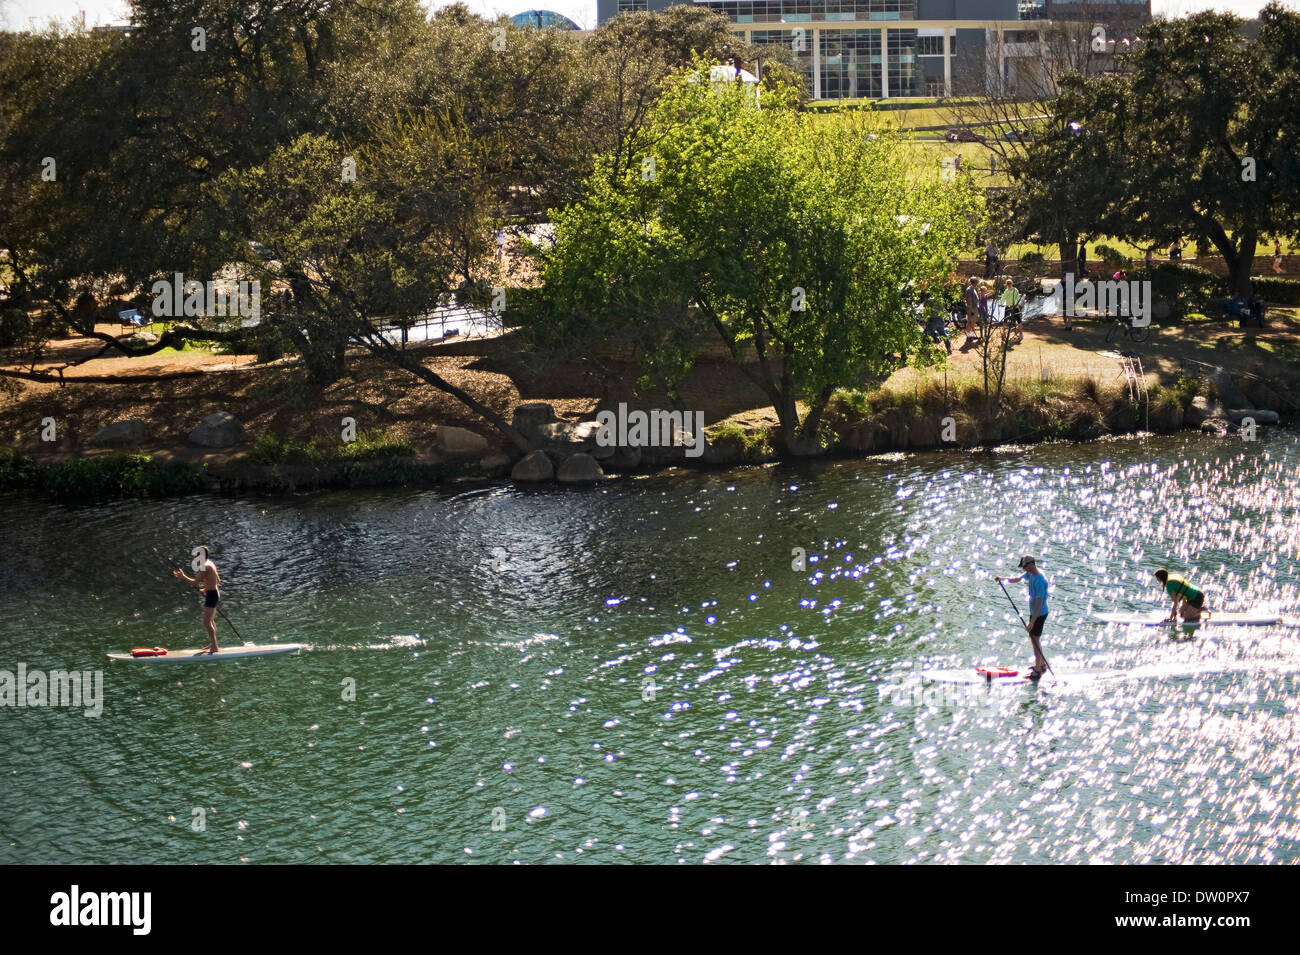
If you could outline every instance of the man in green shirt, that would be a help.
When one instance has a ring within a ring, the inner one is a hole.
[[[1204,609],[1204,593],[1178,574],[1173,574],[1162,568],[1154,572],[1154,576],[1162,585],[1173,602],[1171,612],[1167,619],[1172,622],[1180,613],[1184,622],[1198,622],[1203,612],[1207,619],[1211,616],[1210,612]]]

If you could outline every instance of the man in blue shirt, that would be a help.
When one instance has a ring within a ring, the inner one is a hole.
[[[1034,665],[1028,675],[1032,679],[1039,679],[1047,668],[1047,661],[1041,649],[1040,640],[1048,611],[1047,597],[1048,583],[1044,575],[1037,571],[1035,559],[1030,556],[1023,556],[1018,566],[1026,572],[1019,577],[1013,578],[994,577],[999,582],[1005,581],[1015,583],[1023,580],[1027,582],[1029,598],[1029,623],[1027,627],[1035,655]]]

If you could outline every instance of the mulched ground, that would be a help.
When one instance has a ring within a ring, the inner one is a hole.
[[[0,442],[48,460],[97,451],[88,442],[100,428],[115,421],[140,417],[151,433],[143,449],[164,458],[220,462],[239,452],[211,452],[188,445],[186,436],[204,416],[222,409],[241,419],[251,436],[271,432],[287,438],[339,434],[343,416],[354,417],[361,429],[378,429],[426,451],[439,424],[469,428],[500,444],[491,426],[452,397],[374,359],[356,356],[349,376],[325,388],[309,386],[289,361],[259,366],[253,357],[184,352],[137,358],[99,358],[66,370],[67,385],[0,381]],[[1142,345],[1104,343],[1105,323],[1078,319],[1067,332],[1059,319],[1034,320],[1026,327],[1025,338],[1009,355],[1008,380],[1092,377],[1103,383],[1121,384],[1117,348],[1140,351],[1151,381],[1172,382],[1189,362],[1224,365],[1236,372],[1250,372],[1275,382],[1293,380],[1300,364],[1300,309],[1272,309],[1266,330],[1247,330],[1217,321],[1159,329]],[[636,369],[611,364],[614,374],[608,382],[586,365],[535,361],[511,352],[501,341],[428,346],[420,351],[426,365],[507,418],[524,401],[548,401],[562,420],[589,420],[598,406],[632,400]],[[731,417],[746,426],[775,425],[775,417],[763,393],[737,368],[724,360],[699,363],[682,390],[686,408],[704,411],[707,424]],[[923,372],[904,368],[888,383],[895,389],[911,389],[925,376],[975,382],[980,372],[980,357],[976,349],[961,350],[959,335],[948,368]],[[94,354],[101,346],[91,338],[54,341],[45,368]],[[52,445],[39,440],[41,421],[48,416],[56,419],[60,439]],[[670,407],[666,395],[653,392],[636,396],[642,407]],[[77,382],[84,375],[120,375],[120,384]],[[142,382],[140,376],[199,371],[197,376]]]
[[[286,438],[340,434],[342,417],[355,417],[359,429],[377,429],[410,442],[420,451],[430,448],[438,424],[471,428],[500,444],[491,425],[453,397],[363,354],[351,359],[349,376],[324,388],[308,384],[290,361],[259,365],[253,357],[184,352],[133,358],[98,358],[65,370],[66,385],[13,381],[12,393],[0,393],[0,441],[47,461],[88,453],[113,453],[92,448],[89,441],[100,428],[117,421],[138,418],[146,421],[150,438],[141,448],[166,459],[221,462],[239,452],[213,452],[187,445],[186,436],[204,416],[226,410],[243,422],[250,436],[271,432]],[[509,420],[516,405],[526,401],[548,401],[562,420],[589,420],[602,399],[630,400],[633,393],[607,383],[585,365],[534,361],[487,342],[420,348],[423,364]],[[734,366],[710,361],[695,369],[683,392],[688,407],[705,411],[708,424],[765,403],[763,396]],[[69,339],[54,343],[44,370],[94,353],[101,346],[92,339]],[[59,440],[53,444],[40,441],[41,420],[48,416],[56,419]],[[613,365],[615,380],[634,381],[638,373]],[[653,406],[668,407],[666,397],[652,393],[639,397]],[[77,382],[87,376],[119,376],[119,383]],[[166,373],[191,373],[185,377],[156,381],[139,379]],[[493,352],[486,355],[453,354],[466,349]]]

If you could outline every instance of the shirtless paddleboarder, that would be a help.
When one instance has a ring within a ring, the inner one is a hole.
[[[219,589],[221,581],[216,565],[210,558],[209,548],[205,545],[200,545],[195,548],[196,562],[199,566],[195,577],[191,578],[178,567],[174,572],[174,576],[196,586],[203,596],[203,623],[209,637],[209,645],[206,649],[198,651],[197,655],[205,653],[213,654],[218,651],[215,617],[220,597]]]

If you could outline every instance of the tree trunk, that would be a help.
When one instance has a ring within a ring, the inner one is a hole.
[[[799,427],[798,439],[800,451],[791,451],[797,454],[815,455],[821,453],[822,449],[818,432],[823,417],[834,389],[828,386],[815,398],[806,417]]]
[[[1257,245],[1255,237],[1249,233],[1242,235],[1240,246],[1229,256],[1225,257],[1228,267],[1228,280],[1230,291],[1248,298],[1252,293],[1251,271]]]
[[[1062,280],[1077,264],[1077,242],[1073,234],[1068,232],[1057,242],[1060,260],[1060,272]]]
[[[453,396],[492,425],[520,451],[527,452],[534,449],[532,442],[518,431],[508,422],[490,408],[475,399],[462,389],[452,384],[422,364],[408,352],[395,347],[381,337],[367,338],[362,342],[372,354],[386,362],[402,369],[437,389]]]
[[[1249,297],[1252,289],[1250,274],[1258,242],[1258,230],[1252,225],[1242,230],[1233,238],[1229,238],[1222,226],[1215,219],[1203,215],[1198,218],[1204,233],[1223,258],[1228,270],[1229,292]]]
[[[284,331],[302,360],[306,369],[308,378],[313,384],[322,385],[331,384],[341,378],[346,369],[345,356],[337,349],[330,349],[308,339],[302,329],[290,323],[285,323]]]

